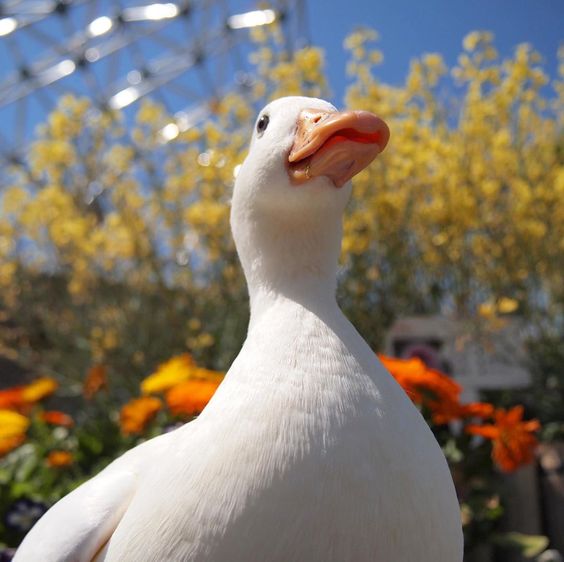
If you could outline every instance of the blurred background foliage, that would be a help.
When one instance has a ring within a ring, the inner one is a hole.
[[[250,92],[210,101],[214,117],[180,134],[172,116],[152,101],[142,101],[133,124],[126,123],[118,112],[101,112],[84,99],[64,97],[39,131],[28,155],[30,171],[8,170],[12,181],[0,196],[0,305],[3,317],[0,352],[32,370],[58,377],[71,394],[91,364],[105,363],[118,384],[130,393],[150,366],[187,349],[207,367],[226,370],[244,338],[247,318],[246,290],[229,230],[229,202],[235,167],[242,162],[255,113],[268,100],[283,95],[331,96],[324,77],[324,51],[313,46],[297,51],[291,61],[278,45],[282,36],[274,26],[255,30],[256,49],[252,57],[257,77]],[[518,314],[526,319],[536,340],[554,343],[549,354],[532,352],[530,359],[561,362],[562,350],[556,345],[562,333],[564,218],[563,76],[549,84],[539,56],[529,44],[518,45],[511,59],[499,59],[491,33],[475,32],[466,37],[456,67],[448,69],[439,54],[426,54],[414,61],[402,87],[379,82],[376,66],[383,60],[374,30],[362,29],[352,34],[344,44],[350,56],[347,106],[374,111],[388,121],[393,135],[385,154],[354,180],[354,194],[346,216],[339,295],[342,308],[375,350],[382,347],[386,330],[396,317],[407,314],[445,312],[494,326],[504,314]],[[538,380],[562,395],[562,380]]]
[[[254,30],[256,79],[247,94],[232,93],[209,104],[214,117],[181,133],[170,114],[153,101],[143,101],[132,124],[118,112],[100,111],[87,100],[65,96],[38,132],[28,154],[28,168],[10,168],[11,185],[0,194],[0,354],[16,362],[31,374],[52,377],[61,383],[54,404],[74,414],[78,435],[48,433],[46,419],[30,416],[29,435],[44,448],[26,453],[26,444],[12,452],[10,467],[0,477],[18,483],[3,504],[36,494],[57,462],[74,470],[51,486],[52,499],[61,495],[137,441],[131,434],[116,432],[122,405],[139,394],[139,383],[163,361],[189,351],[207,384],[216,385],[217,372],[226,371],[244,341],[248,316],[247,292],[229,229],[229,201],[237,166],[243,161],[255,114],[267,101],[282,95],[332,96],[324,72],[324,51],[315,47],[300,49],[291,59],[278,47],[282,36],[275,28]],[[428,53],[415,60],[401,87],[380,82],[377,66],[383,60],[374,30],[361,29],[349,36],[344,47],[349,52],[347,107],[371,110],[387,120],[393,135],[385,153],[355,179],[353,196],[346,215],[338,297],[342,308],[375,351],[383,348],[386,331],[397,317],[414,314],[450,314],[494,334],[514,314],[525,320],[529,332],[528,365],[533,375],[533,389],[520,397],[543,424],[545,440],[564,436],[563,260],[564,252],[564,49],[560,54],[560,76],[550,84],[539,56],[529,44],[519,45],[510,59],[499,59],[491,33],[476,32],[466,36],[456,67],[448,68],[439,54]],[[502,511],[491,480],[493,472],[488,448],[481,447],[464,467],[464,480],[474,492],[466,504],[476,542],[491,534]],[[165,412],[147,395],[131,406],[132,420],[157,421],[141,438],[151,437],[179,419],[173,410]],[[468,435],[452,435],[444,425],[435,430],[451,462],[460,463],[472,441]],[[74,451],[72,461],[60,454],[50,465],[44,459],[60,445]],[[495,398],[505,407],[515,403],[515,393]],[[90,397],[84,384],[95,384],[97,371],[100,385]]]

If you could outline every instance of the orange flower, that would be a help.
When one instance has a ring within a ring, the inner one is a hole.
[[[450,377],[438,371],[428,368],[420,358],[400,359],[380,355],[379,358],[392,375],[413,401],[419,404],[440,401],[444,401],[452,403],[458,403],[462,387]]]
[[[380,360],[406,392],[413,402],[427,406],[430,410],[433,423],[442,425],[455,420],[475,417],[485,419],[493,415],[494,410],[493,405],[479,402],[466,404],[460,403],[460,395],[463,387],[450,377],[436,370],[427,367],[420,358],[400,359],[379,355]]]
[[[420,358],[403,359],[382,355],[378,355],[379,359],[394,377],[399,376],[407,376],[417,374],[428,369],[425,364]]]
[[[49,453],[46,459],[46,463],[49,467],[54,468],[63,468],[68,466],[72,464],[74,460],[73,456],[70,452],[61,450],[54,450]]]
[[[424,391],[428,391],[432,393],[436,400],[441,400],[458,402],[462,390],[462,386],[447,375],[432,369],[427,369],[426,373],[421,378],[416,384]]]
[[[463,410],[464,406],[456,400],[433,400],[428,403],[431,414],[432,422],[438,425],[443,425],[455,420],[461,419],[463,416]]]
[[[108,385],[107,378],[107,370],[105,366],[99,364],[95,364],[89,369],[83,383],[83,395],[85,399],[89,400],[101,390],[103,389],[107,389]]]
[[[494,406],[489,403],[477,402],[462,405],[462,417],[467,418],[477,418],[486,419],[491,418],[494,414]]]
[[[197,380],[190,380],[174,387],[166,393],[166,398],[167,404],[172,413],[176,415],[195,415],[201,412],[212,397],[221,381]]]
[[[25,434],[20,434],[4,437],[0,437],[0,457],[5,455],[14,449],[20,446],[25,440]]]
[[[446,424],[455,420],[470,418],[477,418],[486,419],[492,417],[494,410],[494,406],[488,403],[477,402],[466,404],[461,404],[460,402],[446,399],[429,402],[429,407],[431,411],[432,421],[438,425]]]
[[[158,398],[152,397],[141,397],[130,401],[122,407],[120,415],[120,424],[122,432],[126,435],[141,433],[156,414],[162,408],[162,402]]]
[[[65,427],[71,427],[74,425],[74,421],[71,416],[63,412],[57,411],[45,411],[40,414],[40,418],[45,422],[49,424],[62,426]]]
[[[492,457],[494,461],[502,471],[510,472],[525,464],[530,463],[533,459],[534,450],[538,442],[534,434],[540,427],[538,420],[522,421],[524,411],[523,406],[516,406],[508,410],[498,409],[494,412],[495,424],[477,425],[467,425],[466,430],[469,434],[479,435],[492,440]]]
[[[421,377],[426,370],[424,363],[418,359],[413,359],[407,360],[394,358],[381,355],[379,357],[385,367],[404,390],[413,402],[418,403],[422,403],[423,397],[421,393],[414,383],[414,380]]]

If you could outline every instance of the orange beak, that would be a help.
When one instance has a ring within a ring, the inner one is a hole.
[[[288,157],[288,168],[290,177],[295,184],[302,184],[315,177],[324,176],[329,177],[336,187],[341,187],[355,175],[366,167],[385,147],[389,139],[390,133],[384,121],[370,112],[362,111],[333,112],[314,109],[304,109],[299,115],[294,143]]]

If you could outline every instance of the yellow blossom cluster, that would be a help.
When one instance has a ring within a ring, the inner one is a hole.
[[[133,124],[127,128],[118,112],[96,110],[88,100],[64,97],[37,134],[25,169],[12,171],[11,184],[0,196],[0,284],[4,306],[32,329],[38,320],[27,313],[22,299],[32,297],[65,321],[51,321],[48,329],[77,335],[76,350],[88,350],[88,361],[103,362],[111,355],[125,370],[151,358],[158,361],[158,335],[178,349],[186,345],[201,359],[223,369],[244,336],[244,286],[229,228],[229,204],[236,168],[244,160],[250,128],[258,107],[280,95],[328,96],[323,51],[312,45],[289,55],[282,50],[280,31],[253,30],[256,46],[252,58],[256,71],[253,81],[219,99],[207,99],[203,121],[187,124],[151,100],[141,102]],[[512,58],[500,59],[490,33],[477,31],[466,37],[456,67],[449,69],[439,53],[428,53],[413,61],[403,84],[391,86],[378,79],[378,66],[383,59],[374,30],[360,29],[345,41],[349,57],[346,106],[373,111],[387,121],[393,134],[386,152],[354,179],[354,193],[344,222],[342,304],[376,348],[381,342],[383,327],[398,313],[437,309],[438,303],[451,303],[461,314],[500,314],[563,302],[561,276],[564,248],[564,163],[562,159],[563,76],[550,83],[538,55],[530,45],[518,45]],[[56,271],[72,304],[34,290],[37,281]]]
[[[431,294],[434,290],[453,299],[459,313],[472,314],[482,302],[519,303],[512,310],[532,302],[534,294],[541,290],[550,302],[562,301],[562,284],[558,280],[564,253],[564,205],[562,145],[562,98],[545,91],[548,79],[540,65],[540,58],[529,45],[519,45],[511,59],[500,61],[490,33],[476,31],[465,38],[458,64],[450,73],[456,84],[448,81],[448,69],[439,54],[429,54],[413,61],[403,88],[391,87],[378,81],[372,54],[379,52],[370,44],[376,36],[362,30],[346,42],[352,57],[354,75],[346,103],[352,107],[373,110],[387,120],[393,133],[387,150],[377,162],[357,177],[351,211],[345,222],[344,261],[352,267],[350,279],[358,285],[363,300],[376,290],[386,295],[385,276],[393,283],[404,282],[406,290],[402,298],[414,292]],[[451,88],[454,104],[445,99],[444,88]],[[368,274],[374,267],[378,272],[373,281]]]

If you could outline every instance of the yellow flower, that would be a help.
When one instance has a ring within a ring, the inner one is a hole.
[[[186,338],[186,344],[188,348],[195,349],[201,349],[205,348],[210,347],[215,343],[215,339],[212,334],[206,333],[208,332],[204,332],[192,337]]]
[[[1,200],[3,211],[9,214],[19,212],[25,203],[28,197],[27,191],[20,186],[15,185],[5,189]]]
[[[382,63],[384,59],[384,56],[382,52],[378,50],[374,50],[370,52],[369,57],[370,62],[375,65],[378,65]]]
[[[17,263],[4,262],[6,263],[0,263],[0,285],[4,287],[10,286],[13,282],[13,280],[17,270]]]
[[[23,400],[28,403],[35,403],[51,395],[58,388],[58,384],[53,378],[45,377],[36,380],[24,387],[22,394]]]
[[[422,72],[422,67],[420,62],[415,61],[411,63],[410,72],[407,79],[406,84],[407,89],[411,92],[416,94],[420,92],[423,87],[424,83]]]
[[[442,74],[446,71],[446,68],[443,59],[441,55],[437,53],[429,53],[423,56],[423,60],[424,64],[428,67]]]
[[[193,375],[197,368],[195,361],[190,354],[186,353],[172,358],[159,366],[155,372],[144,379],[141,384],[141,390],[143,394],[150,394],[162,392],[176,385],[181,382],[188,380]]]
[[[0,456],[4,455],[20,445],[25,439],[25,435],[30,423],[28,418],[16,412],[9,410],[0,410]]]
[[[194,380],[206,381],[219,384],[224,378],[224,373],[222,372],[198,367],[190,378]]]
[[[215,338],[210,334],[206,332],[202,332],[198,337],[198,346],[199,348],[203,348],[212,346],[215,342]]]
[[[196,229],[205,230],[218,228],[222,225],[227,226],[228,220],[229,209],[226,204],[209,200],[201,200],[188,207],[185,212],[186,220],[192,224]]]
[[[314,81],[322,78],[320,72],[323,67],[323,51],[318,48],[309,47],[297,51],[295,57],[295,63],[298,69],[303,73],[303,77],[307,80]]]
[[[136,119],[139,124],[156,126],[163,120],[164,115],[162,109],[159,105],[154,102],[150,100],[144,99],[141,104],[140,109],[137,114]]]
[[[377,41],[379,37],[377,32],[370,28],[365,27],[361,27],[349,35],[345,38],[344,45],[345,49],[349,50],[353,50],[363,45],[367,42]]]
[[[463,42],[463,46],[466,51],[474,51],[478,45],[481,40],[481,33],[478,31],[474,31],[465,36]]]
[[[110,350],[114,349],[118,346],[119,342],[119,337],[117,331],[112,329],[108,329],[105,333],[103,338],[102,345],[106,350]]]
[[[49,124],[51,133],[54,138],[67,138],[76,135],[80,130],[80,124],[75,121],[72,117],[63,112],[56,110],[49,117]]]
[[[126,171],[132,164],[135,153],[133,147],[119,144],[116,145],[106,154],[105,159],[107,165],[118,171]]]
[[[519,304],[517,300],[511,298],[503,297],[497,302],[497,310],[502,314],[509,314],[513,312],[518,308]]]

